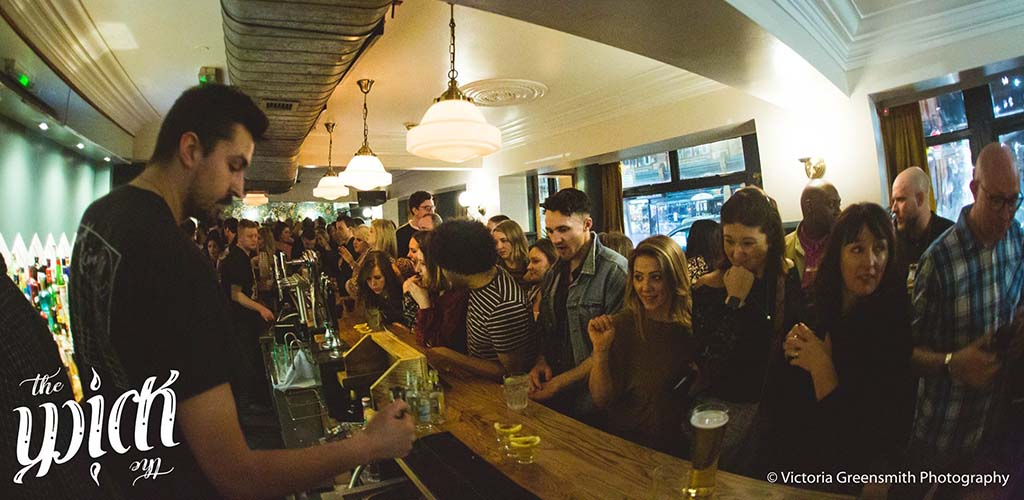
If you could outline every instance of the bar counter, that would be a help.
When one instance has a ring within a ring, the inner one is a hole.
[[[456,372],[441,372],[441,378],[445,385],[446,421],[438,431],[447,431],[517,484],[542,499],[645,498],[649,493],[654,469],[661,465],[690,466],[687,461],[644,447],[596,429],[532,401],[524,411],[516,412],[506,408],[502,385]],[[818,492],[777,485],[726,472],[718,471],[715,498],[759,499],[836,499],[853,497]],[[541,436],[534,464],[519,465],[506,458],[498,451],[493,424],[498,421],[522,424],[526,432]],[[364,336],[353,329],[354,321],[347,318],[339,322],[340,337],[351,346]],[[399,340],[420,351],[426,351],[408,330],[396,326],[389,329]],[[427,498],[436,498],[416,476],[417,472],[399,459],[399,464]]]

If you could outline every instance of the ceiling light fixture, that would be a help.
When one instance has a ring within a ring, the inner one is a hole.
[[[105,162],[110,162],[111,160],[112,159],[108,156],[106,156],[103,158]]]
[[[265,193],[259,192],[251,192],[246,194],[242,201],[244,205],[252,207],[260,206],[268,203],[269,199]]]
[[[80,150],[83,150],[85,147],[86,146],[82,143],[80,142],[76,144],[76,148]]]
[[[501,131],[496,127],[487,123],[479,109],[475,106],[471,98],[467,97],[460,91],[456,80],[458,73],[455,68],[455,34],[454,5],[450,3],[451,13],[449,26],[451,35],[449,49],[450,65],[448,88],[426,112],[419,124],[407,132],[407,151],[414,155],[426,158],[458,163],[475,158],[488,155],[502,149]]]
[[[349,190],[338,176],[338,173],[333,169],[332,160],[333,138],[333,132],[336,124],[333,122],[328,122],[323,125],[329,134],[328,170],[313,190],[313,196],[333,201],[340,197],[349,195]]]
[[[361,79],[357,83],[364,97],[363,110],[363,143],[340,176],[344,184],[362,191],[370,190],[378,187],[390,185],[392,181],[392,175],[386,171],[379,158],[373,153],[368,144],[368,133],[367,118],[368,114],[367,101],[367,96],[371,89],[374,81],[369,79]]]
[[[47,131],[49,128],[48,124],[44,122],[40,122],[38,125],[39,128],[44,131]]]

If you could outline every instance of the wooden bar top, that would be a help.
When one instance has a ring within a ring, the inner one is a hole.
[[[689,469],[689,462],[636,444],[596,429],[532,401],[524,411],[516,412],[506,408],[502,385],[456,372],[440,373],[446,385],[446,422],[440,430],[448,431],[516,483],[543,499],[642,498],[650,494],[653,470],[660,465],[675,465]],[[852,497],[776,485],[719,470],[715,498],[760,499],[835,499]],[[541,436],[534,464],[519,465],[499,454],[493,426],[495,422],[518,423],[524,425],[523,433]],[[342,320],[339,335],[352,346],[363,336],[350,327],[356,322]],[[426,351],[405,328],[389,328],[400,340],[417,349]]]

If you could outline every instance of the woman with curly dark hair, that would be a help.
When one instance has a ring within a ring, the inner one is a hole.
[[[908,441],[914,407],[915,384],[910,371],[912,347],[908,296],[896,262],[895,234],[887,210],[873,203],[858,203],[843,210],[829,236],[813,287],[814,303],[808,324],[800,323],[790,329],[780,350],[774,352],[760,414],[758,464],[762,470],[791,470],[797,472],[844,472],[859,474],[893,471],[898,464],[897,457]],[[855,493],[860,487],[836,485],[839,490]]]

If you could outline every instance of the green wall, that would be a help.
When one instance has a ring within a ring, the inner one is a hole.
[[[36,233],[45,245],[46,236],[52,233],[57,241],[63,232],[72,241],[82,214],[90,203],[110,190],[111,166],[84,158],[37,134],[29,131],[19,124],[0,117],[0,232],[9,247],[13,245],[15,235],[20,234],[27,247]]]

